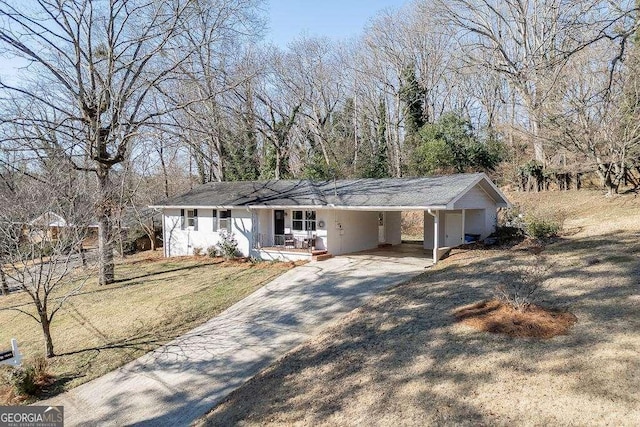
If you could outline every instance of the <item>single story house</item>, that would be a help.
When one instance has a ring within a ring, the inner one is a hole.
[[[39,243],[46,239],[48,241],[55,241],[68,225],[67,221],[61,216],[51,211],[49,211],[40,215],[23,226],[23,235],[30,243]]]
[[[436,263],[444,249],[462,245],[470,235],[483,240],[496,229],[497,209],[510,206],[508,200],[484,173],[474,173],[421,178],[358,179],[325,181],[295,180],[276,180],[257,182],[214,182],[202,185],[154,207],[162,210],[164,252],[166,257],[192,255],[195,248],[204,251],[217,243],[223,230],[233,234],[237,241],[242,255],[262,259],[298,260],[310,259],[312,255],[327,253],[337,255],[373,249],[381,245],[396,245],[401,243],[401,211],[422,211],[424,215],[424,249],[433,249],[433,259]]]

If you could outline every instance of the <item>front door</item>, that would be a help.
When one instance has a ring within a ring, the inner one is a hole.
[[[445,222],[445,243],[444,241],[446,247],[455,247],[461,245],[463,242],[462,217],[462,213],[446,213]]]
[[[274,234],[277,235],[284,235],[285,233],[285,219],[284,210],[274,210]]]
[[[385,243],[386,243],[385,223],[384,218],[385,220],[385,216],[384,212],[379,212],[378,215],[378,239],[380,244]]]

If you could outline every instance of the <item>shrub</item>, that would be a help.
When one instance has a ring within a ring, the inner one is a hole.
[[[30,364],[34,371],[35,379],[36,383],[43,384],[47,382],[51,379],[51,375],[49,372],[49,362],[47,358],[43,356],[34,357]]]
[[[209,246],[207,249],[207,253],[208,257],[213,258],[217,257],[218,255],[218,248],[217,250],[216,246]]]
[[[501,227],[504,227],[517,229],[524,230],[525,226],[524,214],[523,214],[518,206],[514,206],[507,209],[502,210],[499,217],[499,223]]]
[[[515,241],[518,242],[522,240],[524,236],[524,232],[521,228],[508,226],[498,226],[495,231],[491,236],[495,238],[498,244],[505,244],[510,243]]]
[[[34,396],[37,392],[39,388],[36,381],[36,372],[33,366],[27,366],[23,367],[18,367],[11,370],[7,373],[6,382],[12,386],[17,395]]]
[[[500,231],[503,238],[508,238],[509,233],[513,238],[527,236],[536,239],[546,239],[557,236],[562,228],[563,219],[562,212],[557,212],[545,214],[536,213],[532,213],[523,214],[519,207],[515,206],[500,213],[500,226],[496,232]]]
[[[523,267],[517,269],[507,274],[503,283],[496,286],[495,291],[498,298],[515,309],[521,311],[525,310],[536,301],[538,291],[542,285],[549,267],[543,263],[541,259],[537,259],[535,265]]]
[[[193,255],[195,256],[199,256],[203,255],[203,248],[199,247],[193,247]]]
[[[546,239],[557,236],[562,227],[561,223],[555,220],[551,219],[543,219],[535,217],[532,217],[527,219],[525,226],[526,234],[530,237],[537,239]]]
[[[234,258],[238,256],[238,243],[233,234],[223,229],[220,233],[220,239],[216,246],[220,254],[224,257],[228,259]]]
[[[49,383],[52,377],[49,371],[49,361],[43,356],[39,356],[34,358],[20,367],[10,367],[2,372],[4,383],[11,387],[13,395],[22,396],[34,396],[38,394],[43,386]]]

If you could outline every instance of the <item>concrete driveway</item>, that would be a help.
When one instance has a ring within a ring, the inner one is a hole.
[[[292,269],[206,323],[162,347],[114,371],[52,399],[37,403],[47,405],[64,405],[65,425],[142,425],[165,426],[187,425],[204,414],[247,380],[298,344],[303,342],[330,322],[363,304],[370,296],[409,279],[422,272],[431,264],[430,259],[419,251],[399,252],[387,250],[338,257],[322,262],[314,262]]]

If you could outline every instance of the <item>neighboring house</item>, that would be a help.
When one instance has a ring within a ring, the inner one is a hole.
[[[162,239],[161,214],[156,210],[146,207],[132,207],[128,206],[114,211],[113,218],[113,228],[117,244],[127,244],[126,252],[134,252],[148,250],[162,245]],[[72,225],[62,216],[50,211],[39,216],[23,226],[23,232],[24,238],[33,243],[39,243],[46,238],[49,241],[56,241],[66,228]],[[93,218],[86,227],[83,245],[84,249],[97,247],[98,237],[98,228],[97,221]]]
[[[44,240],[53,241],[57,240],[59,235],[68,225],[66,220],[62,216],[50,211],[42,214],[23,226],[23,234],[28,241],[34,243],[39,243]]]
[[[40,243],[44,240],[51,242],[57,241],[63,234],[65,230],[76,225],[69,222],[62,216],[52,211],[48,211],[40,215],[28,223],[23,225],[23,235],[26,240],[32,243]],[[86,234],[85,241],[90,241],[93,237],[97,238],[97,225],[95,222],[86,226]],[[82,243],[85,247],[88,245]]]
[[[458,246],[465,242],[465,235],[484,239],[495,230],[498,208],[510,206],[508,200],[484,173],[421,178],[358,179],[315,182],[307,180],[276,180],[260,182],[216,182],[202,185],[185,194],[169,200],[155,207],[163,211],[164,249],[165,256],[193,255],[194,248],[205,249],[219,242],[221,229],[233,233],[239,244],[239,250],[243,255],[263,259],[280,259],[287,260],[310,259],[311,255],[326,252],[336,255],[372,249],[382,244],[401,244],[401,211],[424,211],[424,249],[433,249],[433,258],[435,263],[443,253],[442,249]]]

